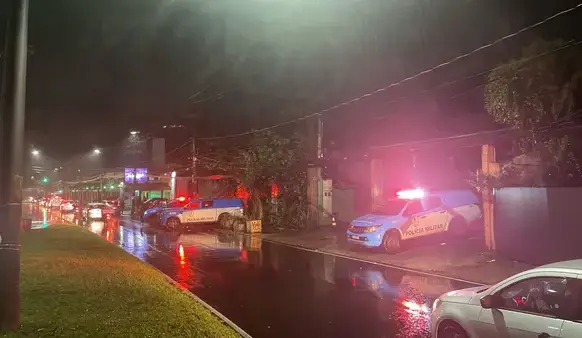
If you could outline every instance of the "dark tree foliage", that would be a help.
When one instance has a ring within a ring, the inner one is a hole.
[[[549,184],[565,184],[574,180],[579,181],[581,177],[580,165],[582,141],[577,133],[564,133],[562,128],[578,125],[581,120],[581,112],[582,48],[578,46],[568,47],[541,57],[531,57],[568,45],[563,41],[553,41],[539,40],[524,48],[520,59],[509,61],[490,73],[485,90],[485,107],[489,114],[498,122],[523,132],[523,136],[516,143],[516,154],[530,154],[539,158],[544,179]]]

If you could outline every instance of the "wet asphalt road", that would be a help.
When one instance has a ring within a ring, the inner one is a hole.
[[[430,309],[435,298],[448,291],[473,286],[461,282],[411,273],[269,243],[243,235],[235,235],[218,230],[213,226],[198,227],[182,235],[178,235],[148,227],[136,221],[124,220],[111,220],[106,223],[94,222],[88,225],[89,229],[121,247],[128,252],[162,271],[218,310],[254,337],[428,337]]]

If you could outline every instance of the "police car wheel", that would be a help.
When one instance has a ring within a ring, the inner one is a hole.
[[[173,218],[168,219],[166,223],[167,227],[171,230],[178,231],[176,230],[180,230],[181,226],[181,223],[179,219],[175,217],[171,217]]]
[[[395,253],[401,250],[401,238],[400,234],[396,231],[388,231],[384,236],[382,244],[384,250],[388,253]]]
[[[225,227],[225,223],[227,218],[229,215],[228,213],[223,213],[219,215],[217,220],[219,225],[222,227]]]

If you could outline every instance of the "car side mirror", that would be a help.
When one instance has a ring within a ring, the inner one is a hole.
[[[493,309],[501,307],[503,304],[503,299],[498,295],[493,295],[487,295],[481,298],[480,301],[482,308],[489,309]]]

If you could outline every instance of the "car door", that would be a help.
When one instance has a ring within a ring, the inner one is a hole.
[[[201,212],[201,221],[204,222],[213,222],[217,221],[217,210],[214,206],[214,202],[211,200],[204,200],[206,201],[202,201]]]
[[[422,204],[420,200],[414,199],[409,202],[402,214],[406,219],[401,228],[402,234],[402,239],[408,239],[417,237],[425,235],[424,232],[426,224],[427,218],[426,220],[427,215]]]
[[[520,280],[493,292],[503,298],[503,305],[493,309],[482,309],[475,325],[475,331],[482,337],[517,338],[558,338],[562,337],[561,330],[564,323],[563,314],[563,304],[567,301],[564,295],[566,289],[573,281],[572,277],[576,275],[555,273],[550,276],[537,276]],[[555,285],[564,285],[564,290],[555,291],[547,288],[548,285],[554,285],[552,288],[558,289]]]
[[[182,213],[182,220],[180,220],[184,223],[193,223],[197,222],[200,216],[200,202],[198,201],[192,201],[194,202],[187,203],[184,207]]]
[[[425,225],[424,230],[424,234],[428,235],[446,231],[446,225],[448,222],[449,215],[445,208],[443,207],[443,203],[441,197],[437,195],[430,195],[423,199],[422,202],[424,206],[425,212],[423,218]]]
[[[576,285],[574,289],[578,292],[571,295],[569,304],[571,307],[571,315],[567,316],[562,327],[561,338],[575,338],[582,337],[582,275],[578,275],[576,281]]]

